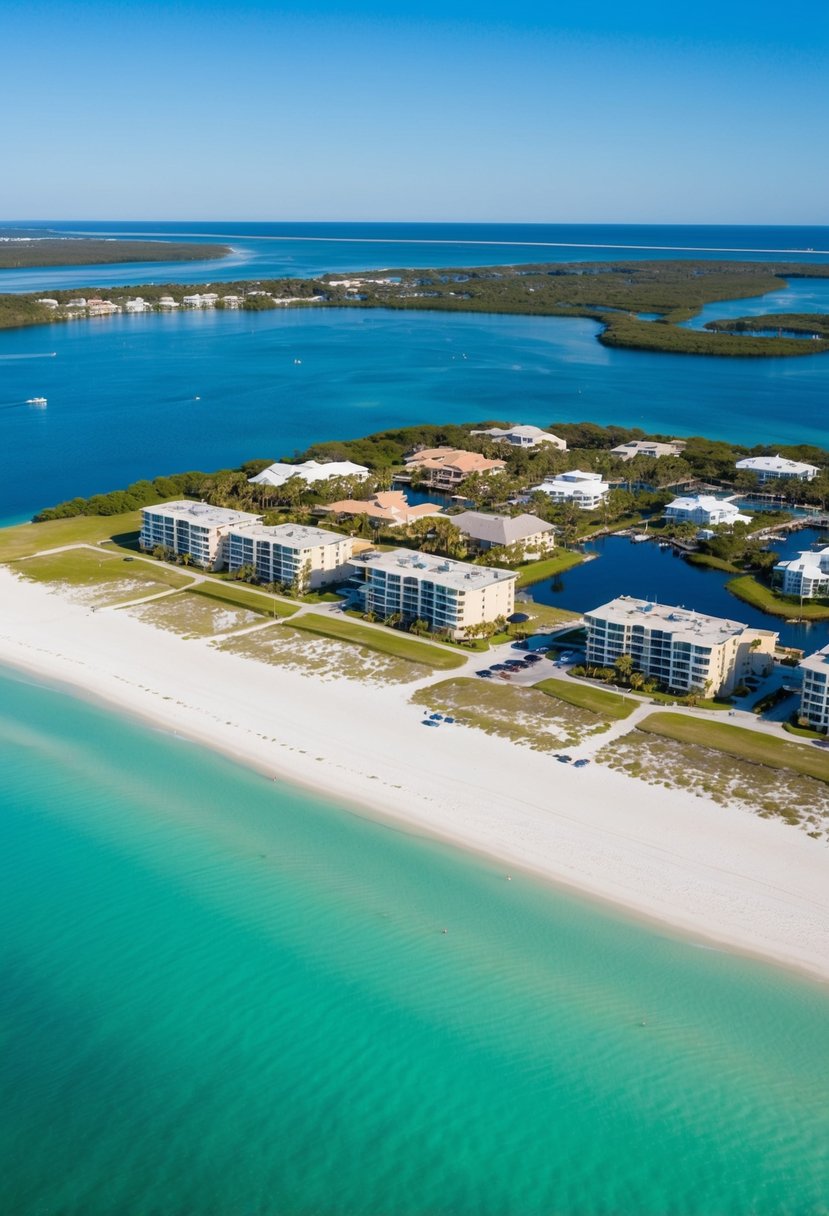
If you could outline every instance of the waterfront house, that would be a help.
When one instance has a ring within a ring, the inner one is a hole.
[[[226,563],[226,542],[230,529],[251,526],[261,522],[261,516],[241,511],[218,507],[190,500],[180,500],[141,509],[142,523],[139,539],[140,548],[146,552],[161,547],[178,556],[188,555],[194,564],[205,568],[220,569]]]
[[[87,301],[87,309],[89,317],[98,316],[113,315],[121,312],[121,308],[111,301],[100,298],[89,298]]]
[[[431,503],[424,503],[413,506],[408,503],[403,492],[398,490],[381,491],[364,500],[348,499],[321,505],[317,508],[318,512],[354,518],[364,516],[371,520],[376,520],[389,526],[405,526],[418,519],[442,514],[441,507]]]
[[[248,480],[252,484],[256,484],[280,487],[293,477],[299,477],[308,485],[338,477],[353,477],[363,480],[369,476],[368,468],[349,461],[332,461],[324,464],[311,459],[300,464],[274,463]]]
[[[618,445],[610,450],[612,454],[625,461],[631,460],[638,456],[656,459],[668,456],[680,456],[684,450],[686,444],[682,441],[660,442],[647,440],[632,440]]]
[[[704,526],[732,525],[738,523],[751,523],[751,517],[742,514],[731,498],[719,499],[711,495],[680,496],[674,499],[665,509],[664,513],[666,520],[676,523],[689,522]]]
[[[59,301],[53,298],[39,298],[36,302],[52,310],[59,308]]]
[[[390,552],[369,551],[352,559],[352,582],[357,588],[366,611],[385,619],[399,614],[402,624],[424,619],[433,630],[445,630],[455,638],[463,637],[469,627],[511,615],[514,610],[516,575],[512,572],[467,563],[403,549]]]
[[[566,441],[551,433],[535,426],[529,425],[515,425],[508,428],[501,428],[495,427],[483,430],[474,430],[470,434],[488,436],[497,441],[507,443],[515,447],[530,449],[549,444],[564,452],[567,448]]]
[[[770,481],[792,479],[807,481],[813,480],[819,472],[818,467],[806,463],[788,459],[778,455],[772,456],[762,456],[745,458],[736,462],[736,469],[752,472],[757,476],[758,483],[762,485]]]
[[[813,729],[829,734],[829,645],[817,652],[803,659],[800,664],[803,675],[803,681],[800,706],[800,717]]]
[[[712,695],[728,695],[750,675],[765,676],[771,673],[778,632],[750,628],[742,623],[626,596],[621,596],[585,614],[588,664],[610,668],[621,655],[630,655],[635,670],[655,679],[664,687],[681,692],[702,691]]]
[[[478,453],[444,447],[433,449],[424,449],[406,458],[406,472],[417,473],[430,487],[445,492],[450,492],[457,488],[464,479],[474,473],[486,475],[503,471],[505,467],[505,461],[486,458]]]
[[[775,579],[779,584],[784,595],[804,598],[829,597],[829,546],[817,551],[801,551],[796,558],[780,561],[772,568]]]
[[[477,552],[484,552],[494,548],[519,545],[527,555],[545,553],[555,545],[555,527],[532,514],[523,514],[515,516],[489,514],[475,511],[466,511],[450,518],[453,525],[458,528],[466,539],[470,549]]]
[[[610,487],[603,479],[600,473],[577,470],[570,470],[545,479],[543,483],[533,488],[535,492],[542,492],[548,495],[553,502],[561,503],[572,502],[583,510],[595,510],[609,493]]]
[[[292,586],[303,592],[343,581],[351,574],[348,564],[355,544],[352,538],[318,528],[290,523],[273,526],[256,524],[230,528],[227,541],[227,565],[232,572],[242,567],[250,567],[261,582]]]
[[[169,311],[180,307],[179,303],[170,295],[165,295],[160,297],[157,303],[158,308],[163,311]]]

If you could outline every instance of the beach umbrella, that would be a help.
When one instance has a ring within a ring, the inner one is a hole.
[[[525,623],[530,619],[529,615],[519,612],[515,612],[507,618],[509,624],[514,624]]]

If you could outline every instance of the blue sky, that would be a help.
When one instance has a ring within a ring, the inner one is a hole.
[[[663,3],[488,3],[322,3],[276,5],[254,0],[190,3],[4,2],[0,21],[3,51],[0,90],[4,116],[0,217],[10,219],[497,220],[567,222],[829,223],[829,5],[701,1],[692,6]]]

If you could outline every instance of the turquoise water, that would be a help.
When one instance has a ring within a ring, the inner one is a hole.
[[[307,797],[184,743],[10,675],[0,681],[0,762],[5,780],[0,842],[3,986],[0,990],[0,1209],[16,1216],[305,1216],[528,1216],[804,1215],[829,1212],[827,990],[764,966],[651,931],[503,870]]]

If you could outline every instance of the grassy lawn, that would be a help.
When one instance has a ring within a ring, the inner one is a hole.
[[[740,572],[738,567],[731,563],[715,556],[709,554],[694,552],[686,555],[685,560],[691,564],[724,572],[735,574]]]
[[[566,550],[558,550],[553,556],[529,564],[519,569],[516,585],[517,589],[528,586],[552,577],[579,564],[584,560],[582,554]]]
[[[232,602],[192,593],[186,589],[177,594],[128,608],[128,612],[142,621],[155,627],[187,638],[206,637],[230,634],[237,630],[261,623],[263,618],[260,613],[236,606]]]
[[[683,705],[688,703],[683,697],[659,691],[654,691],[644,695],[652,702],[668,705]],[[723,700],[706,699],[701,697],[693,704],[698,708],[720,711],[726,711],[732,708],[732,702]]]
[[[545,604],[532,602],[517,602],[515,611],[524,613],[530,618],[528,622],[516,627],[516,632],[522,633],[533,632],[543,628],[557,627],[566,624],[570,621],[580,619],[581,614],[565,609]]]
[[[255,590],[239,582],[231,583],[210,579],[194,584],[189,593],[241,609],[245,609],[260,615],[281,618],[289,617],[297,611],[298,605],[277,598]]]
[[[575,746],[584,738],[607,729],[606,723],[598,721],[595,713],[546,695],[535,688],[464,678],[453,678],[420,690],[413,695],[412,702],[425,708],[452,714],[467,725],[540,751],[554,751],[564,747]]]
[[[296,629],[336,639],[355,643],[374,651],[415,662],[437,670],[450,670],[465,663],[465,657],[446,648],[431,645],[395,631],[376,628],[370,628],[347,619],[325,617],[315,613],[307,613],[294,623]]]
[[[626,719],[639,703],[632,698],[628,698],[614,692],[595,687],[583,685],[571,680],[561,680],[550,678],[539,682],[533,686],[546,695],[590,711],[603,717],[618,720]]]
[[[192,580],[187,574],[172,568],[139,561],[127,562],[115,554],[83,548],[77,548],[49,555],[31,557],[13,563],[12,568],[28,580],[51,583],[85,592],[95,592],[94,599],[97,604],[115,605],[172,588],[180,589],[189,586]]]
[[[141,519],[139,510],[125,515],[77,517],[34,524],[26,524],[0,529],[0,563],[31,555],[44,550],[72,544],[87,543],[93,544],[111,537],[137,532],[140,528]]]
[[[726,587],[733,595],[766,613],[790,619],[819,620],[829,619],[829,604],[806,601],[801,605],[799,600],[787,598],[779,595],[750,575],[744,575],[727,582]]]
[[[397,686],[414,682],[432,673],[430,668],[418,662],[370,649],[366,646],[301,629],[296,625],[278,623],[253,632],[214,643],[219,649],[262,663],[310,676],[319,681],[330,682],[349,679],[376,686],[391,685]]]
[[[658,712],[651,715],[638,725],[637,730],[717,750],[752,763],[779,770],[790,770],[829,783],[829,754],[816,749],[778,739],[767,734],[728,724],[712,722],[669,713]]]
[[[816,740],[826,742],[829,747],[829,739],[826,733],[819,732],[810,728],[797,726],[789,722],[784,722],[782,725],[784,731],[793,735],[811,740]]]

